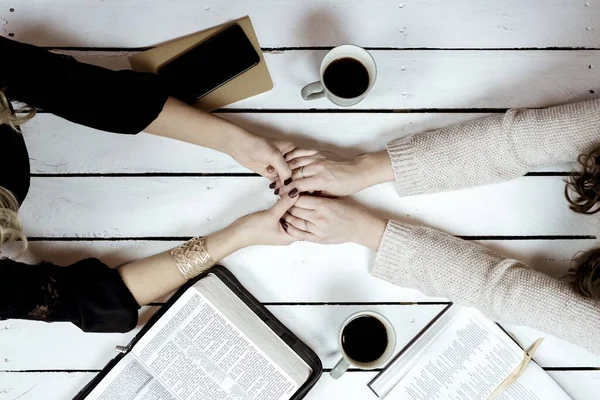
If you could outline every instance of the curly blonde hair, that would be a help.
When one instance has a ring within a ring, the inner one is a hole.
[[[24,245],[24,251],[27,246],[27,239],[23,232],[22,226],[18,216],[18,211],[19,203],[13,194],[8,190],[0,186],[0,246],[6,243],[14,241],[21,241]],[[0,125],[8,124],[14,130],[19,132],[18,126],[31,119],[36,113],[35,109],[29,110],[25,116],[18,116],[13,113],[9,102],[1,89],[0,92]]]

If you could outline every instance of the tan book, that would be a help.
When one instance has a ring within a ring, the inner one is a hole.
[[[258,64],[196,101],[194,106],[207,112],[268,91],[273,88],[273,83],[255,32],[250,19],[248,16],[232,21],[165,43],[146,51],[135,54],[128,59],[134,71],[157,73],[158,69],[163,65],[178,57],[219,32],[235,24],[240,26],[254,47],[261,60]]]

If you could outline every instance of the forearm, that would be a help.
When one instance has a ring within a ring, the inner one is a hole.
[[[354,217],[358,222],[358,228],[354,230],[354,235],[353,242],[369,248],[374,251],[378,250],[382,238],[386,229],[387,221],[383,219],[379,218],[364,210],[360,209],[359,208],[360,214]]]
[[[539,167],[577,161],[578,155],[589,151],[600,143],[597,134],[600,130],[600,99],[545,109],[512,110],[503,115],[497,115],[397,140],[387,144],[397,187],[400,195],[412,195],[453,190],[512,179]]]
[[[372,274],[397,285],[419,289],[428,295],[448,298],[456,303],[477,308],[495,321],[529,326],[552,334],[580,345],[600,354],[600,345],[597,338],[600,333],[600,302],[577,295],[568,284],[536,271],[515,260],[507,259],[481,246],[432,229],[404,224],[391,221],[388,226],[380,244]]]
[[[158,117],[146,128],[145,132],[186,142],[230,154],[234,145],[238,145],[250,135],[246,130],[230,122],[213,115],[197,109],[182,102],[170,96]]]
[[[21,101],[33,107],[40,108],[76,123],[106,131],[133,134],[140,132],[152,122],[160,112],[168,96],[168,91],[155,74],[134,72],[129,70],[115,71],[76,61],[74,58],[49,52],[44,49],[10,40],[5,38],[0,38],[0,50],[3,56],[3,61],[0,65],[0,87],[9,99]]]
[[[140,306],[144,305],[161,298],[177,289],[185,283],[186,279],[178,268],[173,256],[170,250],[162,253],[126,264],[119,269],[120,276]],[[248,245],[235,228],[230,226],[206,237],[206,249],[215,263],[230,254]]]
[[[378,184],[395,180],[390,158],[387,151],[383,150],[378,152],[368,153],[355,157],[355,173],[357,178],[362,182],[361,185],[364,188]]]

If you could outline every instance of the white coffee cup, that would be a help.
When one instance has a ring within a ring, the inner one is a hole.
[[[396,345],[396,334],[394,328],[387,318],[378,313],[370,311],[361,311],[350,316],[342,325],[338,338],[338,343],[342,357],[336,365],[330,372],[330,376],[335,379],[339,378],[352,366],[360,369],[367,370],[374,369],[381,366],[390,359],[394,352]],[[387,336],[387,345],[381,355],[377,358],[369,362],[361,362],[353,359],[349,356],[344,348],[343,337],[345,328],[353,321],[362,317],[371,317],[376,319],[385,327]]]
[[[335,48],[328,52],[321,63],[320,72],[320,80],[307,85],[301,90],[301,94],[304,100],[313,100],[326,97],[332,102],[341,106],[351,106],[357,104],[366,96],[373,86],[375,82],[377,74],[376,64],[372,56],[364,49],[358,46],[352,45],[342,45]],[[353,97],[342,97],[334,93],[325,85],[324,78],[325,70],[334,62],[346,58],[350,58],[356,60],[365,68],[368,73],[368,84],[365,90],[361,93]]]

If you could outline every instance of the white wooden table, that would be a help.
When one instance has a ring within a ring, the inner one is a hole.
[[[388,140],[517,107],[537,107],[593,97],[600,88],[600,4],[599,0],[559,1],[525,0],[397,0],[284,0],[100,0],[94,1],[0,0],[2,34],[23,41],[64,50],[83,60],[112,68],[128,68],[126,54],[244,15],[251,16],[276,86],[272,91],[221,110],[220,115],[260,132],[326,148],[342,146],[349,154],[383,148]],[[68,263],[93,255],[113,266],[173,247],[189,237],[215,231],[243,214],[270,206],[275,199],[263,178],[252,176],[223,154],[144,134],[134,137],[112,135],[80,127],[43,112],[24,128],[34,174],[31,190],[21,212],[31,240],[32,259]],[[447,305],[446,300],[427,298],[415,290],[394,287],[367,274],[375,254],[354,245],[324,246],[300,243],[284,248],[257,247],[238,252],[223,261],[251,292],[319,354],[327,371],[336,363],[336,333],[341,320],[356,310],[375,309],[391,318],[399,334],[399,350]],[[559,277],[565,271],[573,254],[597,244],[598,216],[583,217],[569,212],[563,196],[564,174],[571,167],[562,165],[506,183],[457,192],[399,199],[392,184],[376,186],[356,195],[359,201],[385,215],[432,226],[481,243]],[[126,343],[134,334],[85,334],[68,324],[46,324],[12,320],[0,323],[0,399],[68,399],[114,356],[114,345]],[[366,100],[351,109],[340,109],[324,100],[307,103],[300,98],[300,87],[317,79],[319,61],[329,47],[350,42],[370,48],[379,68],[378,82]],[[600,399],[600,358],[558,339],[547,338],[535,358],[575,400]],[[308,399],[373,399],[366,384],[376,373],[354,371],[335,382],[325,373]],[[542,334],[523,327],[508,327],[526,345]],[[153,311],[150,307],[142,309],[142,321]]]

